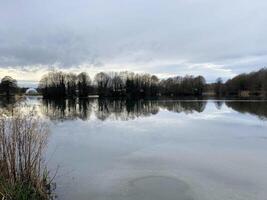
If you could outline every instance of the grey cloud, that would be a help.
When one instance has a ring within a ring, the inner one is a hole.
[[[32,66],[37,65],[51,65],[57,63],[66,68],[88,63],[96,67],[111,64],[127,64],[145,66],[154,61],[174,61],[174,64],[156,65],[146,69],[156,73],[165,71],[169,73],[183,71],[192,71],[188,63],[194,64],[209,63],[222,66],[231,70],[235,73],[252,70],[256,68],[265,66],[267,61],[267,39],[266,35],[267,29],[266,1],[262,0],[253,1],[249,0],[224,1],[202,0],[149,0],[145,1],[137,0],[112,0],[108,1],[100,0],[78,0],[74,1],[52,0],[43,1],[39,0],[18,1],[12,0],[8,1],[0,0],[0,24],[5,25],[0,27],[0,67]],[[207,68],[203,67],[201,73],[211,76]],[[175,64],[184,59],[187,64]],[[256,59],[247,59],[255,56]]]

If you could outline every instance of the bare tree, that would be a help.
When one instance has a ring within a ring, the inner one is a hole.
[[[79,97],[88,97],[89,93],[90,93],[91,85],[91,81],[90,77],[87,73],[83,72],[79,74],[77,78],[78,82],[78,89]]]

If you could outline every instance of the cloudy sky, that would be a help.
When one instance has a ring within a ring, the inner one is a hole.
[[[242,72],[247,72],[267,66],[267,0],[224,0],[220,1],[208,0],[70,0],[0,0],[0,78],[6,75],[10,75],[19,80],[20,84],[27,85],[34,83],[47,71],[53,69],[58,69],[75,72],[86,71],[93,75],[99,71],[128,71],[153,73],[163,78],[169,76],[191,74],[196,75],[200,74],[206,77],[208,81],[213,81],[218,77],[228,78]]]

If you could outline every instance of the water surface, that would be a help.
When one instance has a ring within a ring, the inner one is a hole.
[[[88,200],[206,200],[223,200],[227,199],[242,200],[262,200],[266,198],[267,194],[267,101],[239,101],[193,100],[139,101],[85,100],[46,101],[36,98],[31,98],[19,103],[20,107],[35,107],[39,113],[50,121],[52,132],[49,141],[47,156],[49,167],[54,171],[59,164],[59,172],[56,179],[58,199],[69,200],[75,199]],[[1,107],[5,107],[10,109],[11,105],[0,103]]]

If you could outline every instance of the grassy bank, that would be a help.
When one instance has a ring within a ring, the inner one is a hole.
[[[40,118],[36,117],[34,111],[26,114],[19,114],[21,111],[16,111],[11,117],[4,114],[0,114],[0,198],[7,200],[43,200],[52,199],[52,185],[47,168],[44,164],[43,155],[47,142],[48,136],[48,126]]]

